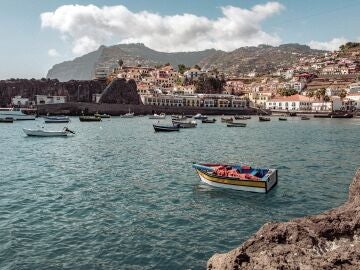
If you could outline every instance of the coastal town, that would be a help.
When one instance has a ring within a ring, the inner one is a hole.
[[[137,91],[141,99],[142,104],[157,107],[184,107],[222,109],[230,108],[239,110],[253,108],[270,112],[284,112],[325,113],[335,111],[346,111],[355,112],[360,109],[360,43],[346,43],[338,51],[327,52],[320,56],[308,58],[304,57],[295,65],[278,69],[272,72],[262,73],[251,72],[237,77],[231,76],[220,71],[215,67],[204,69],[197,65],[190,67],[183,65],[173,66],[168,63],[157,67],[152,67],[137,65],[132,66],[124,65],[120,58],[116,67],[103,66],[97,67],[93,79],[107,85],[118,79],[132,80],[136,82]],[[36,95],[32,97],[13,96],[9,105],[23,107],[34,106],[44,104],[57,104],[69,101],[67,96]],[[93,94],[91,102],[100,103],[102,92]]]

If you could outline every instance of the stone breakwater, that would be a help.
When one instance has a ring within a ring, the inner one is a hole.
[[[268,223],[262,226],[259,231],[239,247],[225,254],[216,254],[211,257],[207,264],[207,270],[230,269],[325,269],[360,269],[360,168],[356,174],[352,183],[349,189],[349,198],[344,204],[337,208],[330,210],[318,215],[295,219],[288,222],[276,223]]]

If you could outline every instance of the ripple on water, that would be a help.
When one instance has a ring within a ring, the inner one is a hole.
[[[340,204],[346,199],[348,186],[360,160],[357,150],[357,135],[360,128],[356,119],[341,121],[314,120],[302,121],[293,118],[285,123],[280,122],[260,123],[254,119],[249,120],[246,129],[227,129],[223,124],[207,125],[199,124],[197,129],[181,131],[175,134],[153,133],[152,122],[146,118],[122,119],[116,117],[101,123],[81,123],[74,117],[68,127],[78,132],[75,137],[38,139],[24,137],[20,128],[34,126],[34,122],[16,123],[6,127],[7,131],[0,133],[0,152],[2,159],[0,178],[0,269],[198,269],[204,267],[207,259],[215,252],[225,252],[241,244],[264,223],[270,221],[280,221],[320,212]],[[279,184],[269,194],[258,194],[217,189],[201,184],[191,167],[192,162],[198,161],[237,163],[241,162],[252,165],[279,168]]]

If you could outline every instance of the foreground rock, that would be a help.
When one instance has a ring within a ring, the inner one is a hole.
[[[225,269],[360,269],[360,171],[359,169],[350,187],[348,201],[340,207],[327,211],[319,215],[295,219],[291,221],[282,223],[270,223],[266,224],[254,235],[240,247],[225,254],[216,254],[211,257],[207,264],[207,268],[212,270]]]

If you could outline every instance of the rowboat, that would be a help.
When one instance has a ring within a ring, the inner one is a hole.
[[[270,121],[271,119],[268,117],[259,116],[259,121],[263,121],[262,122],[266,121]]]
[[[192,164],[196,171],[199,176],[201,181],[207,184],[215,187],[238,190],[256,192],[262,193],[266,193],[272,189],[277,183],[278,179],[278,174],[276,169],[257,168],[253,168],[249,166],[239,165],[217,164]]]
[[[201,120],[209,118],[208,117],[199,113],[195,115],[194,118],[194,119]]]
[[[159,114],[161,115],[155,114],[154,114],[150,116],[149,115],[149,119],[165,119],[166,118],[166,114],[164,113]]]
[[[44,118],[44,122],[47,123],[66,123],[70,122],[70,121],[69,117],[65,116],[47,116],[45,117]]]
[[[111,118],[111,116],[107,114],[101,114],[97,113],[93,115],[96,117],[101,118]]]
[[[231,117],[230,118],[221,117],[221,122],[226,123],[231,123],[235,120]]]
[[[310,118],[306,116],[302,116],[301,119],[302,120],[310,120]]]
[[[279,117],[279,121],[287,121],[287,117]]]
[[[197,122],[195,120],[189,121],[183,121],[173,120],[172,122],[175,127],[176,125],[181,128],[195,128],[197,126]]]
[[[14,121],[15,120],[11,117],[6,117],[4,118],[0,118],[0,123],[13,123]]]
[[[234,123],[227,123],[227,127],[246,127],[247,124],[245,123],[238,123],[232,122]]]
[[[215,117],[214,119],[204,119],[203,118],[202,123],[215,123],[216,121]]]
[[[70,130],[66,127],[63,128],[65,129],[58,131],[53,131],[41,129],[23,129],[23,131],[27,136],[46,137],[63,137],[68,136],[71,132],[71,134],[75,134],[74,132]]]
[[[177,125],[157,125],[153,124],[153,129],[154,127],[155,132],[166,132],[179,131],[180,129],[181,128]]]
[[[80,116],[79,119],[81,122],[97,122],[102,121],[100,117],[90,116]]]

